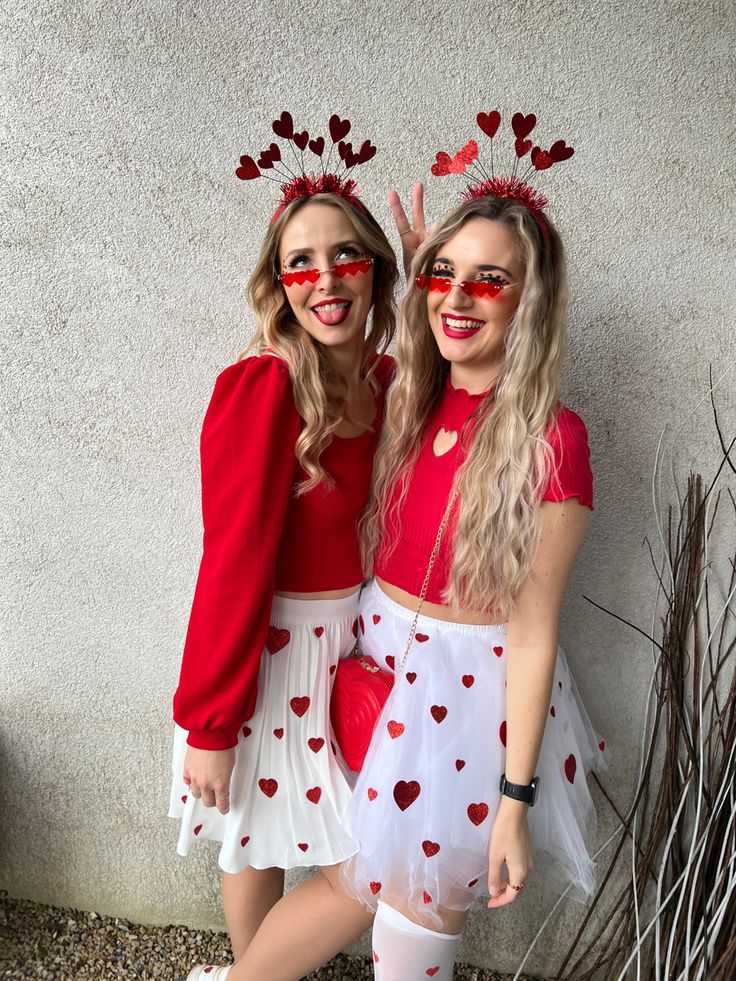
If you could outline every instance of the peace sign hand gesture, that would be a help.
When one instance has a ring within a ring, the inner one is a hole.
[[[405,273],[408,280],[412,260],[416,252],[432,231],[434,226],[427,230],[425,222],[423,197],[424,187],[422,182],[414,183],[412,194],[412,222],[410,223],[399,196],[395,190],[389,190],[388,199],[402,244],[403,258]]]

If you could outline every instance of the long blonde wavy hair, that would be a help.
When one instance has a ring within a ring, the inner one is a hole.
[[[350,395],[350,381],[342,377],[328,356],[325,346],[313,339],[294,317],[278,275],[280,271],[279,248],[284,227],[295,213],[309,203],[316,202],[339,208],[348,218],[361,245],[374,258],[373,271],[372,308],[369,331],[366,337],[361,375],[377,390],[373,361],[376,354],[383,354],[393,338],[396,322],[394,296],[398,273],[395,254],[382,229],[367,209],[363,211],[338,196],[327,193],[299,199],[288,205],[270,225],[254,270],[247,285],[247,297],[256,314],[258,323],[256,334],[241,355],[241,359],[254,351],[261,353],[268,348],[287,363],[293,385],[296,408],[305,423],[295,447],[297,460],[309,477],[299,485],[297,493],[303,494],[323,482],[331,487],[332,481],[320,462],[320,456],[330,443],[335,430],[345,416],[345,407]],[[345,396],[330,394],[347,389]]]
[[[388,398],[386,417],[375,465],[371,497],[361,521],[363,559],[366,572],[370,571],[379,542],[384,536],[390,552],[400,539],[399,514],[433,407],[441,394],[451,366],[440,354],[429,324],[426,295],[413,283],[416,273],[429,273],[440,248],[470,219],[480,217],[509,226],[516,237],[525,275],[520,302],[505,331],[502,369],[492,393],[482,401],[461,435],[468,456],[453,479],[459,502],[450,527],[453,560],[443,601],[454,608],[478,611],[508,618],[520,587],[529,574],[539,540],[539,504],[552,462],[552,450],[544,435],[553,419],[558,398],[559,372],[566,345],[565,314],[567,295],[564,253],[558,232],[546,218],[547,237],[532,213],[516,201],[485,196],[459,205],[438,226],[414,257],[409,288],[401,304],[397,342],[397,373]]]

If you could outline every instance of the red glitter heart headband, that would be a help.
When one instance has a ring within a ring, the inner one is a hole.
[[[513,199],[524,205],[536,218],[547,240],[549,239],[549,230],[542,213],[549,201],[526,182],[534,171],[547,170],[555,164],[570,158],[575,151],[562,140],[555,141],[548,150],[535,145],[528,137],[535,128],[537,120],[534,114],[525,115],[519,112],[513,115],[511,123],[514,136],[515,159],[512,175],[494,176],[493,139],[501,125],[501,114],[495,110],[488,113],[480,112],[476,118],[478,126],[491,141],[490,166],[490,176],[480,162],[478,143],[472,139],[453,156],[443,151],[437,153],[431,171],[436,177],[451,174],[463,174],[471,178],[471,182],[461,196],[461,200],[468,201],[485,196]],[[530,153],[528,167],[520,177],[517,173],[519,162]],[[468,167],[474,167],[478,173],[470,173]]]
[[[272,125],[274,133],[288,143],[296,164],[296,172],[283,160],[280,145],[273,143],[261,152],[257,161],[248,155],[240,156],[240,164],[235,173],[238,178],[245,181],[263,177],[280,184],[281,198],[272,220],[273,222],[292,201],[324,193],[329,193],[341,197],[364,211],[364,207],[357,195],[357,183],[346,175],[354,167],[367,162],[376,155],[376,147],[366,139],[357,151],[345,140],[351,129],[351,122],[334,114],[330,117],[328,125],[331,142],[326,162],[323,158],[326,142],[322,135],[312,139],[307,131],[295,132],[292,114],[285,110]],[[308,148],[319,160],[321,173],[306,173],[304,163],[304,151]],[[345,167],[342,173],[331,172],[329,168],[334,147],[337,146],[337,160],[335,166]],[[273,170],[277,177],[264,174],[265,170]]]

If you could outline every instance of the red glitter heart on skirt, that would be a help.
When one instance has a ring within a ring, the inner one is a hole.
[[[197,836],[199,835],[204,825],[200,824],[196,826],[195,826],[193,830],[194,835]]]
[[[381,620],[381,616],[378,614],[374,614],[373,613],[372,618],[374,625],[377,625]]]
[[[462,683],[466,688],[470,688],[474,683],[475,679],[473,675],[464,675],[462,678]]]
[[[499,737],[501,742],[504,747],[506,746],[507,728],[506,719],[500,724],[499,731]]]
[[[316,804],[318,803],[321,797],[322,792],[320,787],[315,787],[308,790],[305,795],[306,797],[311,803]]]
[[[427,857],[432,857],[440,851],[440,847],[439,843],[430,840],[426,840],[422,842],[422,848],[424,852]]]
[[[280,629],[273,626],[269,626],[265,642],[266,649],[273,655],[285,647],[286,647],[290,640],[290,632],[286,629]]]
[[[371,801],[375,800],[379,793],[373,788],[368,788],[367,793],[368,799]]]
[[[393,720],[390,720],[387,724],[387,730],[392,739],[396,739],[404,733],[405,729],[404,724]]]
[[[455,762],[456,769],[459,773],[465,766],[467,761],[461,759],[457,759]]]
[[[479,826],[487,817],[490,809],[486,803],[480,802],[482,803],[473,803],[468,806],[467,813],[470,820],[474,825]]]
[[[565,761],[564,766],[565,775],[571,784],[574,782],[577,766],[575,755],[570,754]]]
[[[273,731],[274,736],[279,740],[283,738],[284,733],[284,729],[281,727],[277,728],[276,727]]]
[[[301,697],[295,697],[290,700],[290,706],[292,710],[297,717],[302,717],[306,712],[310,704],[310,698],[306,695]]]
[[[267,779],[262,777],[258,782],[259,787],[266,797],[272,798],[278,790],[278,782],[272,778]]]
[[[320,737],[312,737],[307,740],[308,745],[311,750],[315,753],[319,752],[325,743],[324,738]]]
[[[398,781],[394,787],[393,794],[397,806],[403,811],[407,809],[418,797],[421,791],[420,784],[416,781]]]
[[[298,843],[297,847],[303,852],[307,851],[309,847],[308,843],[307,843],[301,842],[303,843]]]
[[[381,882],[371,881],[369,885],[372,892],[375,895],[381,890],[382,884]]]
[[[315,628],[314,629],[314,633],[317,638],[320,638],[324,633],[324,628],[323,626],[319,626]]]
[[[416,672],[407,672],[406,677],[406,681],[407,679],[408,683],[413,684],[417,677]]]
[[[416,633],[415,638],[418,643],[423,643],[429,640],[429,636],[425,634],[420,633]]]
[[[437,724],[440,724],[446,718],[448,709],[444,706],[433,705],[430,710],[432,716]]]

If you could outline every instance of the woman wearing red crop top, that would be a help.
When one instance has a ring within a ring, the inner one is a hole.
[[[374,218],[354,196],[320,192],[283,203],[269,229],[247,291],[259,323],[253,346],[262,353],[234,363],[219,376],[204,422],[201,440],[204,546],[174,705],[176,730],[170,815],[182,819],[178,851],[185,856],[196,839],[222,841],[223,903],[236,959],[243,954],[264,916],[283,892],[283,869],[299,866],[331,866],[353,853],[356,846],[342,819],[351,792],[330,740],[329,698],[336,662],[352,650],[362,572],[356,522],[366,500],[393,360],[380,354],[391,338],[395,324],[393,298],[398,269],[391,246]]]
[[[492,910],[517,900],[532,866],[533,849],[551,856],[555,885],[586,897],[595,889],[591,848],[596,818],[584,773],[603,764],[603,745],[588,721],[558,641],[559,613],[566,585],[592,509],[592,481],[586,430],[581,418],[558,402],[558,376],[564,348],[566,284],[562,243],[554,226],[524,195],[495,193],[498,184],[458,206],[419,247],[411,270],[415,274],[401,308],[396,370],[375,467],[371,500],[362,524],[365,566],[376,574],[360,598],[361,650],[396,675],[394,686],[378,723],[350,805],[360,849],[342,865],[339,890],[311,881],[290,892],[272,912],[245,958],[231,970],[230,981],[295,981],[367,928],[374,913],[373,960],[377,981],[450,981],[459,936],[473,899],[484,894]],[[403,242],[411,230],[398,207]],[[447,527],[436,549],[444,515]]]

